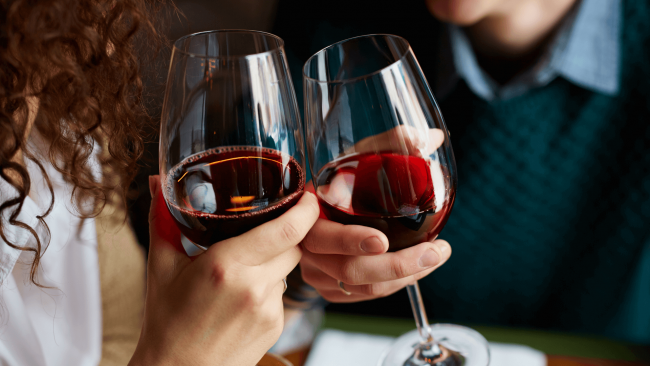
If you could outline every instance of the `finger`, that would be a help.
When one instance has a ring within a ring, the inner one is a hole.
[[[425,151],[426,151],[425,155],[430,155],[436,150],[443,144],[445,138],[445,134],[441,129],[433,128],[434,129],[429,129],[428,134],[428,140],[424,142],[426,146]]]
[[[316,286],[305,279],[305,281],[315,288],[323,298],[330,302],[345,303],[370,300],[391,295],[418,280],[425,277],[438,268],[438,266],[431,269],[403,279],[398,280],[365,285],[350,285],[344,284],[345,289],[350,295],[343,293],[336,280],[326,275],[323,276],[328,283],[324,286]]]
[[[265,263],[259,267],[260,275],[271,283],[274,283],[284,278],[297,266],[301,259],[303,251],[299,245],[296,245]]]
[[[396,280],[363,285],[351,285],[345,284],[344,286],[347,291],[354,294],[366,296],[368,299],[388,296],[400,290],[406,286],[412,284],[416,281],[427,276],[440,267],[436,265],[436,267],[429,269],[408,277]],[[338,281],[337,283],[336,282],[338,288]]]
[[[312,192],[310,193],[316,194],[315,187],[314,189],[313,181],[309,181],[305,186],[305,191],[308,192]],[[322,219],[327,219],[327,217],[321,207],[319,218]]]
[[[334,303],[354,303],[362,301],[372,300],[373,298],[369,297],[365,295],[354,294],[348,295],[344,294],[340,289],[336,290],[330,290],[318,291],[321,297],[322,297],[329,302]]]
[[[302,261],[321,270],[328,275],[347,284],[354,285],[360,285],[395,280],[407,277],[440,265],[446,261],[451,254],[451,249],[448,243],[442,240],[437,240],[433,243],[425,242],[410,248],[391,253],[386,253],[375,256],[353,256],[314,254],[305,250]]]
[[[219,258],[225,260],[233,260],[240,263],[252,266],[263,264],[300,243],[317,220],[320,212],[317,200],[314,194],[306,191],[296,205],[279,217],[255,228],[239,236],[225,240],[216,245],[212,245],[206,253],[213,258]]]
[[[303,247],[312,253],[323,254],[335,254],[356,256],[359,255],[375,255],[383,253],[388,250],[388,240],[384,234],[378,230],[368,227],[356,225],[344,225],[324,219],[319,219],[306,236],[302,243]]]
[[[283,281],[279,278],[272,286],[266,296],[266,300],[262,306],[262,311],[267,315],[263,317],[271,324],[277,324],[273,328],[278,330],[277,334],[273,335],[273,341],[269,342],[271,345],[277,341],[281,334],[284,322],[285,313],[282,298],[285,291],[285,286]],[[267,345],[264,349],[268,349],[271,347]]]
[[[444,142],[444,133],[441,129],[435,128],[431,128],[425,131],[416,128],[411,126],[400,126],[400,128],[395,128],[390,135],[389,139],[391,146],[398,145],[398,140],[404,154],[423,157],[433,154]]]
[[[427,276],[442,265],[443,263],[440,264],[427,270],[423,271],[411,276],[396,280],[381,282],[370,284],[358,285],[344,284],[345,289],[350,292],[355,294],[368,296],[368,298],[374,298],[387,296],[416,281]],[[340,290],[338,280],[334,279],[317,268],[307,265],[301,265],[301,273],[304,281],[311,286],[320,291]]]
[[[149,185],[152,196],[152,200],[149,217],[150,241],[148,260],[151,274],[154,275],[172,276],[178,271],[184,267],[192,261],[186,254],[180,241],[180,232],[166,206],[160,185],[160,176],[149,176]]]
[[[370,152],[377,152],[386,150],[391,151],[400,151],[406,154],[412,149],[413,143],[417,135],[417,129],[409,126],[402,125],[394,128],[383,133],[365,138],[356,143],[351,149],[353,151],[346,151],[346,153],[357,152],[357,153]]]
[[[284,281],[283,282],[284,277],[277,281],[274,285],[272,291],[272,297],[273,295],[276,299],[279,298],[281,299],[286,289]],[[283,311],[280,313],[284,313]]]
[[[444,143],[445,135],[441,129],[435,128],[431,128],[427,130],[406,125],[401,125],[383,133],[363,139],[354,145],[347,153],[377,152],[387,150],[397,152],[401,152],[406,155],[423,156],[429,156]]]
[[[314,189],[313,181],[310,181],[306,183],[304,190],[311,193],[316,194],[315,187]]]

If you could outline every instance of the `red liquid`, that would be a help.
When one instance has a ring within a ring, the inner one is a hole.
[[[272,149],[252,147],[228,147],[213,149],[186,159],[169,172],[164,190],[167,205],[179,228],[186,237],[195,243],[206,247],[222,240],[242,234],[259,225],[276,218],[294,206],[303,193],[305,178],[302,167],[291,156]]]
[[[323,211],[330,220],[341,223],[368,226],[380,230],[389,238],[389,251],[396,251],[435,238],[443,228],[452,207],[455,193],[454,187],[450,187],[450,180],[436,162],[412,156],[399,155],[388,152],[386,153],[368,153],[349,156],[343,159],[331,162],[322,169],[317,178],[317,194]],[[436,200],[436,193],[446,196]],[[441,206],[436,208],[436,202]]]

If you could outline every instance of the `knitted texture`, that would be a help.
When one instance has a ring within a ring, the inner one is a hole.
[[[580,88],[561,78],[544,87],[534,89],[517,98],[487,102],[474,95],[463,81],[439,103],[450,131],[458,169],[457,199],[449,220],[440,236],[451,243],[453,251],[450,261],[419,283],[432,319],[444,321],[545,328],[602,334],[650,344],[650,6],[647,1],[629,0],[623,2],[621,52],[621,86],[618,96],[606,96]],[[303,61],[309,56],[305,46],[308,37],[319,42],[309,48],[309,52],[344,38],[361,34],[387,32],[401,35],[409,40],[431,85],[435,85],[437,53],[436,33],[439,29],[432,18],[425,21],[421,12],[410,18],[369,5],[353,11],[334,14],[311,12],[305,27],[314,31],[298,35],[277,29],[279,35],[286,38],[290,54]],[[339,311],[348,309],[374,311],[385,306],[387,316],[394,314],[393,305],[384,299],[359,306],[336,307]],[[375,19],[353,31],[345,30],[371,8]],[[301,66],[297,62],[291,65],[297,85]],[[337,23],[334,19],[347,16],[346,20]],[[404,18],[413,21],[406,27]]]

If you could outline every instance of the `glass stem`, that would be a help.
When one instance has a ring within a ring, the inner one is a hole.
[[[428,343],[433,342],[433,338],[431,334],[431,330],[423,303],[423,302],[418,283],[415,281],[414,283],[406,286],[412,309],[416,323],[418,331],[423,341]]]

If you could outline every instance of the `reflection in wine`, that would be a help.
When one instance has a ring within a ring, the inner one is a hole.
[[[343,159],[335,160],[324,166],[317,176],[317,194],[323,211],[330,220],[341,223],[368,226],[381,230],[388,238],[390,251],[397,251],[435,238],[444,226],[452,206],[455,192],[446,188],[443,170],[437,161],[428,157],[424,158],[387,152],[346,155]]]
[[[223,147],[209,150],[189,157],[170,170],[164,188],[167,205],[183,234],[193,242],[205,247],[217,242],[243,233],[265,222],[278,217],[296,203],[304,190],[305,176],[302,168],[293,157],[273,149],[254,147]]]

